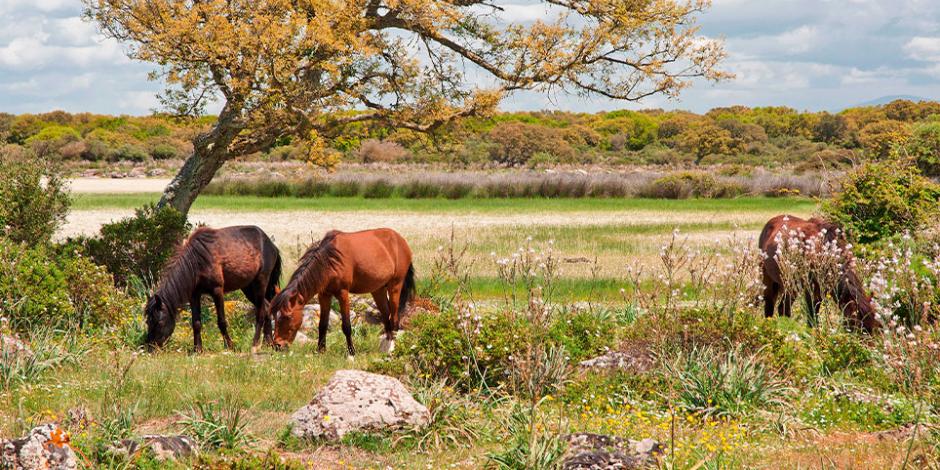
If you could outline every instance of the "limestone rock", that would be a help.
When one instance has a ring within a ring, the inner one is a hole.
[[[55,470],[68,470],[77,468],[77,462],[76,455],[70,445],[69,434],[54,423],[50,423],[33,428],[24,438],[7,441],[0,441],[0,468],[32,470],[48,469]]]
[[[195,443],[191,438],[181,435],[145,435],[137,439],[128,439],[122,440],[116,443],[111,447],[111,451],[116,454],[124,455],[129,457],[148,449],[152,451],[155,459],[159,461],[175,460],[197,454],[197,447]]]
[[[577,433],[566,436],[569,447],[562,465],[564,470],[595,470],[636,469],[647,468],[655,465],[658,457],[663,454],[664,448],[660,443],[649,438],[638,441],[624,439],[619,437],[588,433]]]
[[[322,438],[337,439],[352,431],[377,431],[412,426],[424,426],[430,418],[427,408],[416,401],[400,381],[392,377],[355,370],[341,370],[336,372],[324,388],[320,390],[310,403],[293,414],[291,418],[293,436],[301,438]]]

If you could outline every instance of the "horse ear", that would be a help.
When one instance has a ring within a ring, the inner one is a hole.
[[[162,306],[162,300],[159,295],[154,295],[152,299],[153,299],[153,303],[154,307],[159,308]]]

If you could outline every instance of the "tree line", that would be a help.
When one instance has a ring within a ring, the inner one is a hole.
[[[498,113],[486,118],[467,118],[429,133],[362,122],[343,125],[319,152],[328,156],[318,162],[329,165],[338,161],[520,165],[582,164],[586,163],[682,165],[732,163],[812,169],[845,165],[864,159],[882,159],[900,151],[913,158],[927,175],[940,176],[940,102],[897,100],[885,105],[850,108],[840,112],[802,112],[786,107],[722,107],[700,114],[683,111],[646,110],[587,113],[556,111]],[[57,112],[15,115],[0,112],[0,144],[21,147],[53,160],[107,162],[182,159],[193,153],[193,138],[213,125],[215,117],[180,119],[162,113],[143,117]],[[263,160],[308,160],[311,150],[308,144],[284,139],[267,150],[237,158]]]

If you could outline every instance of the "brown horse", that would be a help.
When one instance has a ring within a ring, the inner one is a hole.
[[[188,302],[191,306],[194,343],[197,352],[202,351],[201,326],[201,296],[207,294],[213,297],[216,309],[218,326],[227,348],[234,349],[228,332],[224,309],[224,293],[240,289],[255,308],[255,332],[253,342],[253,351],[258,347],[262,328],[266,343],[273,343],[271,321],[266,305],[275,295],[281,272],[281,258],[278,250],[270,239],[260,228],[253,226],[234,226],[220,229],[199,228],[182,244],[163,270],[156,292],[148,301],[145,310],[148,327],[147,344],[152,347],[164,345],[172,334],[176,323],[176,314],[179,308]]]
[[[386,353],[394,348],[394,334],[400,327],[400,320],[415,289],[412,253],[406,241],[392,229],[376,229],[350,233],[331,231],[318,243],[306,251],[287,285],[272,301],[271,308],[275,318],[275,348],[285,347],[293,341],[302,324],[304,306],[314,295],[318,296],[320,307],[318,351],[325,351],[331,301],[335,296],[339,301],[343,332],[346,338],[348,354],[351,358],[356,353],[352,342],[349,309],[349,294],[371,293],[382,316],[385,332],[382,348]]]
[[[778,242],[796,237],[805,247],[808,240],[819,240],[813,245],[818,249],[822,249],[821,244],[838,247],[842,257],[839,277],[832,296],[838,300],[841,311],[854,327],[860,325],[867,332],[872,332],[878,325],[870,299],[865,293],[862,283],[854,268],[854,259],[843,232],[839,226],[817,218],[805,220],[792,216],[782,215],[769,219],[759,237],[759,247],[765,255],[762,263],[765,309],[765,316],[769,317],[773,315],[778,295],[783,294],[778,310],[780,315],[790,316],[793,302],[793,295],[785,290],[778,261]],[[824,297],[818,281],[813,280],[812,288],[805,293],[810,317],[815,318]]]

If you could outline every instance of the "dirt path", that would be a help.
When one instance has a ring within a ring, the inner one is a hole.
[[[161,193],[171,180],[167,178],[122,178],[118,179],[108,178],[80,177],[70,179],[69,183],[71,191],[77,194],[88,193],[109,194],[132,193]]]

